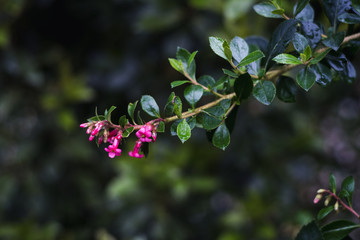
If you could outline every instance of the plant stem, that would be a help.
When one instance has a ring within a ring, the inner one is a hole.
[[[206,109],[210,108],[216,105],[223,100],[228,99],[233,99],[231,98],[235,97],[235,93],[230,93],[232,94],[223,95],[218,99],[209,103],[192,110],[182,113],[181,119],[187,118],[198,114],[202,111]],[[176,115],[171,117],[169,117],[162,120],[165,122],[165,123],[174,121],[178,119],[179,119]]]
[[[326,194],[327,193],[336,199],[342,206],[353,214],[358,218],[360,218],[360,215],[352,208],[345,203],[335,194],[329,190],[325,190]]]
[[[212,90],[199,83],[194,79],[186,72],[185,72],[183,73],[185,77],[189,79],[193,85],[198,85],[202,87],[205,91],[208,91],[217,96],[221,98],[221,97],[225,96]]]

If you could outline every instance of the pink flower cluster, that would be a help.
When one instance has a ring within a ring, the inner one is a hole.
[[[106,124],[106,121],[99,121],[95,122],[90,122],[81,124],[80,127],[85,128],[87,127],[87,134],[90,134],[89,141],[92,141],[98,135],[98,144],[105,143],[109,143],[109,147],[105,147],[105,151],[108,152],[108,156],[111,158],[121,155],[122,150],[118,148],[121,142],[123,131],[118,129],[114,129],[109,134],[108,124]],[[129,156],[137,158],[141,158],[145,155],[140,153],[140,149],[143,142],[155,142],[157,135],[156,128],[157,127],[149,123],[145,123],[147,124],[140,125],[140,129],[136,132],[137,140],[133,150],[129,152]]]

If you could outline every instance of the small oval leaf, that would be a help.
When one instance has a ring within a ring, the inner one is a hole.
[[[191,135],[191,129],[189,125],[186,120],[187,119],[184,119],[178,124],[177,129],[177,134],[182,143],[183,143],[189,139]]]
[[[223,150],[225,150],[228,145],[229,145],[230,141],[230,134],[228,129],[224,123],[218,127],[214,133],[212,140],[213,145]]]
[[[143,95],[141,99],[141,105],[143,110],[149,115],[153,117],[160,117],[159,108],[155,100],[152,96],[148,95]]]
[[[273,100],[276,94],[276,88],[274,84],[270,81],[259,81],[255,86],[253,90],[253,95],[257,100],[265,105],[270,105]]]

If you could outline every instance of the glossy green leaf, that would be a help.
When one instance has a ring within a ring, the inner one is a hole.
[[[256,50],[252,52],[242,59],[238,65],[238,67],[240,67],[245,66],[258,60],[266,56],[264,54],[261,50]]]
[[[184,120],[183,119],[179,119],[177,120],[172,124],[170,128],[170,132],[171,136],[177,136],[177,127],[180,122]],[[186,118],[186,120],[189,125],[191,130],[193,130],[195,128],[196,124],[196,117],[189,117],[191,118]]]
[[[215,84],[215,80],[212,76],[206,75],[202,75],[204,76],[201,76],[198,80],[199,83],[206,87],[210,88],[210,89],[214,88]]]
[[[195,52],[191,53],[190,58],[189,56],[188,63],[186,64],[191,65],[195,57],[198,52],[199,51],[193,51]]]
[[[312,51],[309,45],[305,48],[304,53],[306,61],[310,59],[311,56],[312,58]]]
[[[226,60],[230,61],[228,62],[232,61],[232,52],[228,43],[226,42],[228,41],[224,41],[223,44],[224,53],[226,57]]]
[[[228,145],[229,145],[230,141],[230,134],[228,129],[224,123],[218,127],[214,133],[212,138],[212,142],[214,146],[219,148],[223,150],[225,150]]]
[[[336,179],[334,175],[332,174],[330,174],[329,179],[329,185],[332,192],[336,194]]]
[[[174,88],[182,85],[186,83],[192,83],[190,81],[186,80],[179,80],[171,82],[171,88]]]
[[[247,99],[251,95],[253,88],[253,82],[250,75],[247,73],[241,75],[235,80],[234,85],[234,90],[236,94],[237,98],[240,102]]]
[[[314,73],[316,77],[316,81],[319,85],[323,86],[327,86],[331,82],[333,78],[331,70],[326,66],[320,63],[316,63],[318,64],[311,65],[308,70]]]
[[[310,64],[315,64],[319,63],[322,59],[326,57],[326,55],[333,49],[329,48],[327,49],[326,50],[321,52],[321,53],[316,54],[314,53],[315,55],[313,59],[311,61],[310,59]]]
[[[255,86],[253,89],[253,95],[257,100],[265,105],[270,105],[273,100],[276,94],[276,88],[274,84],[270,81],[259,81]]]
[[[282,16],[283,13],[284,15],[285,10],[281,8],[282,9],[276,9],[271,12],[271,13],[276,14]]]
[[[289,20],[284,21],[278,25],[273,34],[269,43],[266,56],[265,68],[267,69],[268,64],[271,59],[280,54],[283,53],[293,38],[297,28],[298,20],[293,19],[289,19]]]
[[[330,223],[321,228],[321,230],[323,233],[324,238],[327,240],[341,240],[349,234],[356,229],[358,229],[360,226],[359,224],[356,224],[350,221],[344,220],[338,220]]]
[[[222,107],[218,106],[214,106],[214,107],[204,110],[203,112],[198,115],[198,120],[201,125],[202,123],[202,127],[207,130],[211,130],[214,129],[219,126],[220,123],[222,122],[225,111]]]
[[[172,58],[168,58],[170,65],[177,71],[181,73],[184,73],[185,68],[184,67],[182,63],[182,61]]]
[[[296,94],[297,88],[295,83],[293,79],[289,78],[290,77],[281,76],[278,81],[277,83],[276,90],[278,99],[284,102],[292,103],[296,101]]]
[[[273,4],[266,2],[261,2],[263,3],[256,4],[253,8],[256,13],[264,17],[271,18],[281,18],[283,17],[277,14],[272,13],[276,8]]]
[[[153,117],[155,117],[159,118],[160,117],[159,108],[155,100],[152,96],[148,95],[143,95],[140,102],[141,102],[141,106],[143,110],[144,111],[149,115]]]
[[[223,45],[225,41],[222,39],[218,37],[209,37],[210,46],[214,53],[223,58],[226,60],[227,60],[227,58],[224,52],[224,50]]]
[[[273,58],[273,60],[277,62],[277,63],[286,64],[302,64],[302,63],[298,58],[294,56],[289,54],[283,53],[284,54],[280,54]]]
[[[300,87],[307,91],[314,85],[316,78],[315,74],[312,72],[307,69],[309,68],[304,68],[299,71],[296,77],[296,80]]]
[[[302,227],[300,231],[296,237],[295,240],[325,240],[323,237],[321,232],[315,221],[312,221],[312,222]]]
[[[195,104],[200,100],[203,94],[203,89],[201,86],[197,85],[191,85],[187,87],[186,87],[184,91],[184,96],[185,98],[192,107],[194,108]]]
[[[171,116],[174,112],[174,108],[175,94],[173,91],[168,98],[166,104],[164,108],[164,114],[167,118],[167,116]]]
[[[128,120],[126,117],[126,115],[124,115],[120,117],[119,121],[119,125],[123,127],[130,122]]]
[[[177,129],[177,134],[182,143],[183,143],[189,139],[191,135],[191,130],[189,125],[186,120],[187,119],[184,119],[178,124]]]
[[[249,51],[249,47],[245,40],[237,36],[233,38],[230,43],[230,47],[232,54],[233,58],[238,62],[239,62],[245,58],[248,55]]]
[[[295,16],[299,14],[305,7],[309,2],[309,0],[299,0],[296,5],[294,13]]]
[[[292,42],[295,49],[298,53],[303,53],[308,45],[309,45],[307,38],[301,34],[296,32],[294,35]]]
[[[129,103],[128,106],[128,113],[130,117],[131,118],[133,123],[135,124],[134,118],[134,114],[138,101],[134,102],[136,103]]]
[[[324,218],[334,210],[334,206],[330,206],[326,207],[320,210],[317,216],[318,221],[319,220],[322,220]]]
[[[215,88],[217,88],[221,86],[225,83],[229,81],[230,77],[226,75],[223,75],[222,77],[215,82],[214,87]]]
[[[322,41],[324,45],[333,49],[336,51],[338,50],[342,43],[345,37],[345,32],[339,32],[335,34],[331,36],[330,36]]]
[[[174,113],[178,116],[176,117],[181,118],[182,116],[182,102],[181,100],[177,95],[174,100]]]

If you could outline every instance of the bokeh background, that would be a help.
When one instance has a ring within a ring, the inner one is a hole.
[[[285,104],[276,99],[271,106],[265,106],[252,99],[239,108],[230,146],[225,152],[215,148],[207,140],[205,131],[195,130],[191,139],[184,144],[168,133],[160,134],[156,143],[151,145],[149,158],[134,159],[124,155],[116,159],[109,159],[104,150],[89,142],[84,130],[79,128],[79,124],[94,115],[96,105],[100,112],[113,105],[118,107],[113,115],[114,119],[125,113],[129,102],[134,102],[146,93],[154,96],[162,108],[171,90],[170,81],[183,79],[169,64],[167,58],[175,56],[177,45],[192,51],[199,50],[197,57],[198,76],[209,74],[218,79],[226,62],[213,54],[208,43],[208,36],[218,36],[230,39],[237,35],[243,37],[259,35],[269,38],[280,20],[266,19],[255,14],[252,8],[253,0],[39,0],[1,0],[0,5],[0,239],[45,240],[70,240],[93,239],[97,240],[200,239],[234,240],[249,239],[293,239],[302,224],[309,222],[321,207],[312,204],[316,189],[326,187],[329,174],[333,173],[340,180],[351,174],[360,181],[360,85],[358,80],[352,84],[336,82],[325,88],[316,86],[307,93],[299,89],[296,104]],[[310,1],[317,14],[316,20],[327,23],[318,1]],[[360,55],[353,52],[350,57],[358,71]],[[360,210],[360,191],[356,186],[355,209]],[[289,14],[295,1],[282,1]],[[123,151],[127,152],[132,145],[133,138]],[[334,216],[352,219],[349,214]],[[176,91],[180,96],[183,89],[179,87]]]

